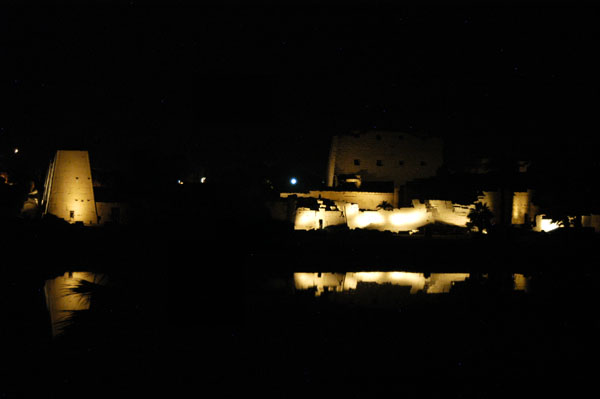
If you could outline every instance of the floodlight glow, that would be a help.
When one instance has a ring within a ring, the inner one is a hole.
[[[370,225],[376,225],[383,224],[385,218],[379,212],[366,211],[356,216],[355,222],[359,228],[363,228]]]
[[[561,226],[557,223],[551,221],[553,220],[549,219],[542,219],[541,224],[541,230],[545,232],[548,232],[556,229],[560,227]]]
[[[426,213],[419,210],[420,211],[400,212],[395,213],[390,216],[390,222],[395,226],[403,226],[416,223],[425,221],[426,217],[427,217]]]
[[[297,183],[297,179],[295,178],[291,178],[290,181],[291,184],[294,185]]]

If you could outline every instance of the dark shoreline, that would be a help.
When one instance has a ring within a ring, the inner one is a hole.
[[[286,272],[334,272],[380,270],[399,270],[429,272],[499,272],[528,273],[548,271],[595,271],[600,260],[600,235],[589,231],[566,230],[549,233],[537,233],[515,229],[492,235],[475,236],[464,234],[430,235],[406,235],[364,230],[320,231],[296,231],[268,226],[237,226],[231,229],[199,225],[170,224],[127,227],[123,226],[87,227],[62,224],[53,225],[36,222],[14,222],[4,226],[0,236],[5,248],[5,254],[18,263],[6,262],[2,269],[10,273],[9,264],[18,264],[22,272],[26,270],[44,279],[71,270],[117,272],[132,270],[170,269],[174,267],[191,273],[206,272],[217,275],[220,269],[243,271]]]

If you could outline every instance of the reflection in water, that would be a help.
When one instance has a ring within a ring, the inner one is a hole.
[[[50,314],[53,337],[61,334],[65,325],[72,311],[83,310],[89,309],[90,303],[90,299],[88,295],[76,293],[72,292],[72,288],[76,287],[81,280],[84,280],[98,284],[104,284],[106,279],[104,275],[87,272],[67,272],[63,275],[46,281],[44,287],[47,308]]]
[[[469,278],[470,273],[432,273],[427,277],[422,273],[392,271],[394,272],[359,272],[337,273],[294,273],[294,281],[296,290],[303,290],[316,289],[315,295],[320,296],[324,291],[341,292],[356,290],[359,283],[374,283],[380,285],[393,285],[410,287],[410,293],[414,294],[421,291],[430,294],[448,293],[454,284]],[[521,274],[514,274],[514,290],[527,291],[528,279]]]

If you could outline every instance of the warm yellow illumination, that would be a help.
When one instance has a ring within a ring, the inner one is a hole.
[[[47,308],[50,314],[53,336],[57,336],[63,332],[64,321],[67,321],[71,311],[82,310],[89,309],[90,304],[88,296],[80,294],[75,294],[70,291],[70,288],[74,287],[82,280],[93,282],[99,284],[105,284],[107,278],[103,275],[87,272],[71,272],[45,282],[44,289]]]
[[[389,281],[393,283],[404,285],[404,283],[408,283],[409,285],[420,284],[424,281],[424,276],[422,273],[400,272],[389,272],[386,276]]]
[[[394,226],[398,227],[416,223],[421,222],[425,222],[427,218],[426,212],[419,210],[409,210],[407,211],[402,211],[394,212],[390,217],[390,223]]]
[[[433,294],[448,293],[454,283],[458,282],[463,281],[469,277],[469,273],[432,273],[427,283],[427,288],[426,292],[429,294]]]
[[[51,162],[46,179],[44,195],[42,202],[45,214],[52,214],[71,223],[82,222],[86,225],[94,225],[98,223],[96,206],[94,195],[88,151],[73,151],[61,150],[56,152],[55,159]]]
[[[338,292],[349,291],[357,289],[359,283],[391,284],[397,286],[406,286],[411,287],[410,293],[414,294],[420,291],[423,291],[429,294],[448,293],[455,282],[462,281],[469,277],[469,273],[433,273],[427,278],[421,273],[395,271],[391,272],[361,272],[341,274],[342,273],[294,273],[294,281],[296,289],[301,290],[316,288],[315,296],[319,296],[323,291],[334,291]]]
[[[381,282],[385,274],[381,272],[359,272],[354,274],[357,281],[364,282]]]
[[[303,290],[308,289],[314,286],[315,284],[314,273],[294,273],[294,281],[296,289],[300,289]]]
[[[308,209],[304,209],[300,208],[297,211],[294,228],[298,230],[311,230],[315,228],[316,220],[316,212]]]
[[[384,224],[384,218],[382,214],[376,211],[366,211],[361,213],[360,213],[355,217],[355,221],[356,225],[360,228],[364,228],[368,226]]]
[[[514,289],[518,291],[527,291],[528,287],[529,279],[527,278],[522,274],[514,274]]]
[[[545,232],[548,232],[556,229],[560,227],[560,225],[558,223],[554,222],[553,223],[551,219],[542,219],[541,222],[541,230]]]

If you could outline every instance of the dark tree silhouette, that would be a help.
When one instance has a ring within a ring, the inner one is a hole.
[[[381,203],[377,205],[377,209],[389,210],[393,210],[393,205],[386,201],[382,201]]]
[[[469,222],[467,222],[467,226],[471,231],[475,226],[480,234],[484,230],[488,230],[491,226],[491,220],[494,215],[487,206],[488,205],[478,202],[477,202],[472,210],[468,213]]]

